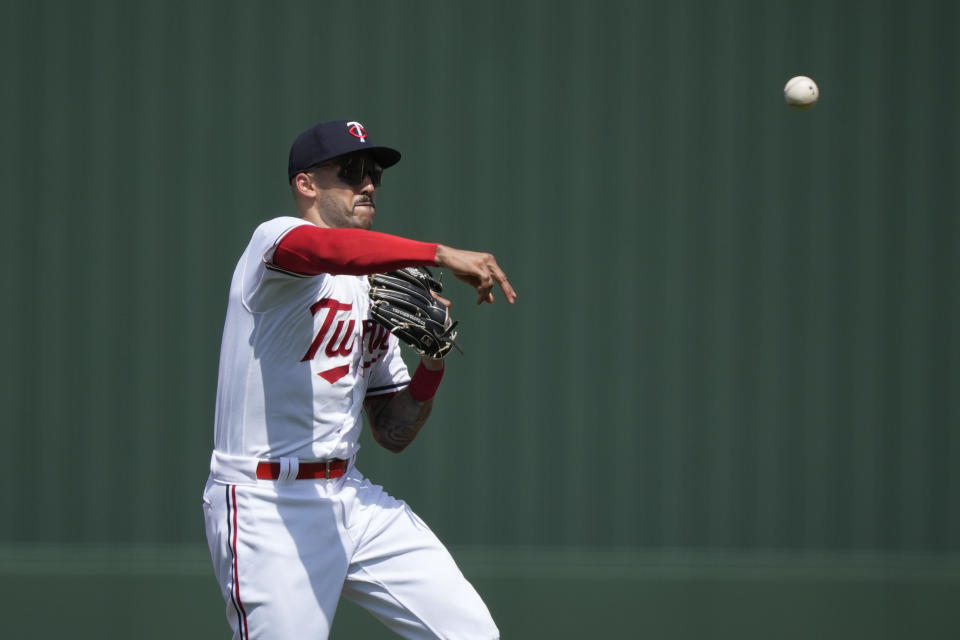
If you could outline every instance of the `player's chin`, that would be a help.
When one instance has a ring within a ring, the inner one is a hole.
[[[365,229],[371,229],[376,212],[375,206],[360,205],[353,208],[354,219],[357,227]]]

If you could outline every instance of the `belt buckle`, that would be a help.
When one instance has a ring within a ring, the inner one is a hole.
[[[330,479],[331,475],[331,462],[329,459],[324,462],[324,465],[325,472],[324,478]]]

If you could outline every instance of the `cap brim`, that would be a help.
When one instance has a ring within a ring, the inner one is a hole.
[[[381,167],[386,168],[397,164],[401,158],[400,152],[392,148],[380,146],[375,146],[368,149],[372,153],[375,160]]]

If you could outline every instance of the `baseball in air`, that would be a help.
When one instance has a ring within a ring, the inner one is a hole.
[[[784,96],[787,104],[793,108],[802,109],[807,109],[813,106],[819,100],[819,90],[817,85],[814,80],[806,76],[795,76],[788,81],[784,88]]]

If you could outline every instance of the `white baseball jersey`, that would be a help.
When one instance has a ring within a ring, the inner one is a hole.
[[[342,476],[299,480],[297,470],[303,460],[351,459],[358,449],[364,396],[400,390],[411,381],[396,338],[369,320],[366,278],[346,275],[301,276],[280,271],[270,263],[276,246],[287,232],[306,221],[284,216],[258,226],[233,275],[222,343],[216,408],[215,445],[202,502],[209,548],[234,640],[306,638],[326,640],[341,596],[352,600],[405,639],[493,640],[500,634],[482,599],[460,571],[444,545],[410,507],[364,477],[352,461]],[[280,474],[273,480],[256,475],[259,462],[279,461]]]
[[[349,458],[356,453],[363,422],[362,413],[364,396],[397,391],[411,380],[396,337],[370,319],[366,277],[346,275],[301,276],[280,271],[271,265],[273,251],[286,233],[299,225],[311,224],[299,218],[278,217],[257,227],[233,274],[221,348],[215,422],[215,449],[222,454],[260,458],[294,457],[301,459]]]

